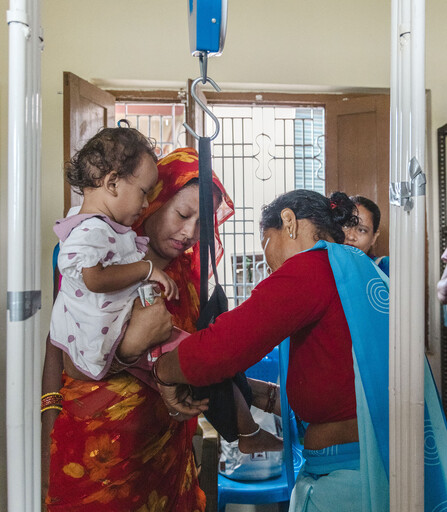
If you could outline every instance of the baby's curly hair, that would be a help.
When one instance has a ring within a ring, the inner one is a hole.
[[[104,128],[89,140],[73,157],[65,166],[65,177],[69,184],[74,187],[76,192],[83,195],[85,188],[96,188],[100,186],[103,178],[112,171],[116,171],[119,177],[127,177],[133,174],[143,154],[148,154],[156,163],[158,159],[155,152],[155,144],[134,128],[116,127],[118,128]]]

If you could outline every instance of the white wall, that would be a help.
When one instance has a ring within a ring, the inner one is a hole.
[[[42,169],[42,230],[43,242],[42,269],[42,341],[47,329],[51,306],[51,251],[56,241],[52,228],[54,221],[62,215],[63,206],[62,147],[62,72],[70,71],[88,80],[102,80],[184,81],[198,75],[198,62],[189,55],[186,0],[78,0],[74,1],[46,0],[41,3],[45,43],[42,63],[43,128]],[[219,83],[242,83],[276,84],[276,90],[303,89],[389,87],[390,0],[277,0],[230,0],[227,41],[223,56],[209,61],[209,75]],[[436,129],[447,122],[447,102],[444,98],[447,83],[445,22],[447,18],[447,3],[443,0],[427,1],[427,87],[432,91],[432,150],[436,151]],[[7,147],[7,30],[4,22],[0,37],[0,215],[0,374],[5,374],[6,263]],[[0,453],[5,453],[4,382],[0,380]],[[4,457],[0,457],[0,510],[6,510],[5,473]],[[433,287],[439,267],[437,252],[431,262]],[[431,190],[436,184],[436,173],[428,169]],[[9,6],[7,0],[0,0],[3,14]],[[438,236],[437,227],[434,223],[431,232]],[[431,192],[434,208],[438,202]],[[433,311],[439,310],[432,299]],[[436,168],[436,152],[433,163]]]

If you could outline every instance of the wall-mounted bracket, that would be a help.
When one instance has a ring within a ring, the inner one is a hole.
[[[403,206],[405,211],[411,211],[414,205],[413,197],[425,195],[426,191],[426,176],[421,167],[416,157],[413,157],[409,164],[409,168],[410,182],[406,181],[390,183],[390,204],[401,207]]]
[[[41,290],[33,290],[35,291],[7,292],[7,309],[10,313],[10,321],[13,322],[26,320],[35,314],[41,307]]]

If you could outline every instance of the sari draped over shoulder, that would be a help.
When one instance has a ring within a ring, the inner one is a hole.
[[[340,461],[336,470],[324,470],[322,476],[309,476],[312,464],[305,465],[298,476],[291,502],[290,512],[327,512],[335,510],[354,512],[385,512],[389,510],[389,375],[389,279],[361,250],[348,246],[319,241],[311,250],[326,249],[351,335],[354,367],[357,414],[359,434],[359,469],[352,468]],[[425,430],[424,434],[425,452],[425,511],[443,511],[447,502],[447,434],[446,421],[429,366],[425,361]]]
[[[48,512],[204,512],[206,503],[205,495],[199,486],[191,440],[197,429],[197,418],[179,423],[171,418],[158,392],[131,375],[124,372],[101,381],[79,381],[63,375],[63,410],[56,420],[52,435],[49,493],[46,500]],[[198,293],[200,280],[199,243],[172,261],[165,270],[178,284],[180,300],[166,303],[176,326],[188,332],[194,332],[199,312],[199,300]],[[149,206],[133,228],[140,234],[144,220],[166,203],[190,180],[198,177],[198,154],[193,148],[179,148],[158,162],[159,181],[149,197]],[[217,177],[213,173],[213,181],[222,193],[222,201],[216,213],[215,224],[216,253],[220,259],[223,252],[217,227],[234,213],[233,204]]]

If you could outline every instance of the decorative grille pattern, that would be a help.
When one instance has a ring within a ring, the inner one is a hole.
[[[260,240],[259,225],[261,207],[282,193],[297,188],[311,189],[325,194],[324,153],[324,109],[320,107],[306,107],[294,108],[255,106],[211,106],[210,108],[220,121],[221,129],[219,136],[213,141],[213,166],[235,204],[236,210],[234,217],[228,220],[222,228],[222,239],[225,249],[225,255],[219,267],[219,277],[229,299],[230,308],[239,304],[249,296],[254,286],[267,276],[267,267],[263,254]]]
[[[185,130],[183,126],[185,119],[185,105],[180,103],[172,103],[168,104],[156,103],[152,104],[146,103],[125,103],[116,103],[115,111],[116,121],[124,118],[127,119],[132,127],[137,129],[146,136],[154,139],[157,143],[157,152],[159,157],[164,156],[178,147],[185,147]]]
[[[212,144],[213,168],[235,203],[236,213],[222,228],[222,239],[225,249],[225,255],[219,266],[219,276],[229,300],[230,309],[248,298],[254,286],[267,276],[268,270],[261,247],[259,225],[261,207],[282,193],[297,188],[311,189],[325,194],[325,128],[324,107],[228,106],[208,106],[219,119],[221,131]],[[160,156],[164,156],[176,148],[185,145],[185,130],[182,125],[185,120],[185,105],[177,103],[168,104],[132,103],[116,103],[116,120],[126,118],[132,126],[140,130],[143,134],[156,140]]]

